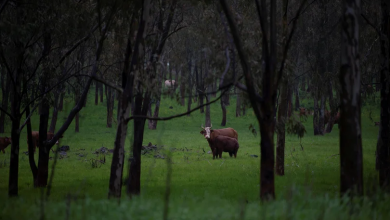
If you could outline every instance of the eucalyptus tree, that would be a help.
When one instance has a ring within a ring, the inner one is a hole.
[[[255,90],[252,70],[250,67],[247,57],[242,48],[242,45],[236,25],[232,18],[232,15],[225,0],[220,0],[221,4],[227,18],[236,47],[240,58],[246,85],[240,85],[241,88],[247,90],[251,103],[253,109],[260,126],[261,139],[260,148],[261,152],[260,171],[260,197],[264,200],[275,198],[274,171],[274,137],[275,119],[274,121],[277,89],[282,79],[287,54],[299,15],[304,5],[305,1],[301,3],[291,27],[285,44],[282,51],[282,56],[279,70],[276,69],[277,61],[276,11],[277,1],[271,1],[269,9],[265,0],[255,2],[256,7],[262,33],[262,57],[264,65],[261,81],[261,95]],[[268,16],[269,14],[270,22],[268,23]]]
[[[340,184],[341,182],[340,190],[341,194],[351,193],[359,195],[363,195],[363,159],[362,150],[361,127],[361,111],[360,82],[361,78],[360,74],[359,39],[359,28],[360,0],[345,0],[342,4],[343,9],[342,14],[342,45],[341,52],[340,81],[341,86],[340,99],[341,102],[340,107],[341,110],[340,115]]]

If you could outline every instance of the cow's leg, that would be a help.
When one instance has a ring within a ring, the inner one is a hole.
[[[233,153],[234,152],[229,152],[229,156],[232,157]]]
[[[219,152],[219,158],[222,158],[222,149],[220,149]]]

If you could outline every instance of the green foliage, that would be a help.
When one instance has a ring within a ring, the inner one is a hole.
[[[286,130],[288,134],[293,134],[298,136],[298,138],[303,138],[306,131],[305,127],[300,120],[298,120],[296,115],[292,115],[292,117],[288,118],[286,124]]]

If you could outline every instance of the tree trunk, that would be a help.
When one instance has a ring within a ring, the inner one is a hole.
[[[330,116],[327,124],[325,129],[325,133],[329,133],[331,132],[334,125],[336,114],[337,116],[338,109],[337,104],[336,104],[334,99],[333,96],[332,82],[329,80],[328,84],[327,82],[328,94],[329,104],[331,109]]]
[[[363,195],[363,170],[362,151],[361,128],[361,115],[360,80],[359,53],[358,54],[359,31],[360,0],[352,0],[350,1],[344,1],[343,7],[342,26],[342,39],[340,77],[341,90],[340,97],[341,104],[340,119],[340,180],[341,182],[340,191],[342,195],[348,192],[359,195]]]
[[[221,103],[222,115],[222,119],[221,126],[226,126],[226,112],[227,114],[226,109],[226,100],[227,98],[225,93],[221,99]]]
[[[55,129],[58,116],[58,104],[60,93],[58,90],[57,92],[55,92],[53,111],[52,119],[50,125],[49,131],[54,133]]]
[[[29,117],[27,120],[27,131],[28,151],[28,155],[30,168],[32,172],[34,187],[36,187],[36,185],[35,185],[38,172],[38,168],[35,162],[34,155],[34,147],[32,137],[32,132],[31,121]],[[30,108],[28,104],[26,107],[26,119],[30,114]]]
[[[314,107],[313,124],[314,135],[320,135],[319,120],[319,111],[317,95],[314,95],[313,101],[314,105],[313,107]]]
[[[100,102],[103,102],[103,94],[104,96],[103,91],[103,85],[104,87],[103,83],[99,83],[99,87],[100,97]]]
[[[128,193],[132,195],[139,195],[141,186],[140,180],[141,176],[141,151],[143,139],[144,131],[145,119],[139,118],[134,118],[134,135],[132,157],[130,158],[129,181],[128,189]],[[146,116],[148,107],[150,103],[150,94],[146,93],[144,99],[141,94],[138,94],[135,99],[135,115],[142,115]],[[142,104],[142,99],[144,101]]]
[[[95,105],[98,105],[99,99],[99,84],[101,84],[97,81],[95,81]]]
[[[79,113],[77,113],[75,117],[75,132],[79,132]]]
[[[186,80],[185,71],[181,71],[180,77],[181,77],[180,89],[181,105],[181,106],[185,106],[185,93],[186,89],[185,86]]]
[[[318,123],[319,135],[324,135],[324,131],[325,121],[324,117],[325,115],[325,98],[323,94],[322,93],[321,91],[320,104],[319,118]]]
[[[238,90],[236,97],[236,117],[240,117],[241,115],[241,99],[240,95],[241,97],[241,93],[238,89],[237,92]]]
[[[300,106],[299,94],[299,90],[298,83],[296,83],[294,87],[295,101],[295,110],[298,111]]]
[[[287,117],[290,118],[292,114],[293,110],[291,109],[293,109],[292,104],[293,91],[290,85],[288,84],[287,83],[288,88],[287,95]],[[275,116],[276,118],[276,113]]]
[[[66,91],[61,91],[59,105],[58,106],[58,110],[61,111],[63,110],[63,103],[65,92]]]
[[[389,89],[390,91],[389,70],[390,62],[389,58],[390,48],[389,44],[390,40],[390,26],[389,22],[390,16],[389,17],[390,4],[385,0],[381,0],[382,23],[381,30],[380,44],[381,48],[381,68],[380,79],[381,83],[380,90],[381,100],[381,104],[380,125],[377,146],[377,168],[379,171],[379,184],[382,189],[386,191],[390,191],[390,124],[390,102]]]
[[[6,81],[4,78],[3,78],[2,83],[4,83],[7,85],[2,85],[2,108],[7,111],[8,111],[8,100],[9,98],[11,81],[10,80],[8,76]],[[0,133],[4,133],[5,131],[5,113],[2,111],[0,111]],[[2,72],[2,77],[4,77],[4,76],[6,72]],[[5,81],[7,82],[4,82]]]
[[[106,127],[112,128],[113,115],[114,99],[113,95],[112,88],[109,87],[109,88],[106,87],[108,91],[107,91],[106,95],[107,107],[107,120]]]
[[[282,176],[284,175],[284,169],[285,147],[285,122],[288,115],[287,107],[288,103],[288,84],[287,80],[284,79],[281,86],[281,90],[279,106],[277,128],[277,136],[276,157],[276,174]]]

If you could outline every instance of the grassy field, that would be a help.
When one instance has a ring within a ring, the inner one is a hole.
[[[144,144],[152,143],[163,147],[157,154],[165,156],[172,155],[172,174],[169,215],[173,219],[251,219],[265,217],[273,219],[301,218],[347,219],[343,216],[354,219],[373,219],[388,219],[384,200],[390,202],[389,196],[371,192],[377,182],[377,173],[375,169],[375,151],[378,129],[371,120],[379,121],[379,103],[369,103],[363,107],[362,121],[364,177],[367,199],[356,200],[353,204],[338,198],[339,186],[339,133],[336,125],[332,133],[321,136],[314,136],[311,116],[304,122],[307,132],[302,140],[290,135],[286,137],[285,177],[275,177],[277,201],[271,203],[261,204],[259,200],[259,172],[260,158],[251,155],[260,156],[260,142],[259,129],[256,136],[248,129],[251,124],[258,128],[257,121],[252,111],[248,110],[246,115],[239,118],[235,117],[235,97],[231,97],[228,108],[227,127],[231,127],[238,131],[240,147],[236,159],[229,157],[227,153],[223,154],[222,159],[212,160],[212,154],[206,154],[210,150],[207,142],[200,133],[200,127],[204,122],[204,115],[197,111],[188,116],[166,121],[159,121],[156,130],[145,129]],[[80,133],[75,133],[73,123],[59,143],[70,146],[67,156],[58,160],[55,170],[51,196],[43,207],[40,202],[41,189],[34,189],[27,155],[22,153],[27,151],[26,130],[22,131],[21,138],[19,177],[19,199],[7,199],[10,147],[6,148],[6,154],[0,154],[0,219],[38,218],[40,213],[44,213],[48,219],[57,216],[74,219],[103,219],[107,217],[127,218],[131,216],[136,219],[158,219],[162,218],[167,171],[167,160],[154,157],[153,153],[142,156],[141,197],[130,200],[125,197],[125,187],[123,187],[123,198],[120,204],[113,200],[107,200],[111,154],[105,155],[106,163],[96,168],[92,167],[92,160],[103,157],[93,153],[101,147],[113,148],[116,126],[106,128],[106,111],[105,102],[95,106],[93,102],[93,93],[91,93],[87,105],[80,113]],[[178,105],[175,100],[166,98],[161,101],[160,116],[167,116],[183,112],[187,109]],[[211,116],[213,128],[221,128],[220,124],[222,117],[219,102],[211,106]],[[58,129],[73,106],[74,101],[68,98],[63,112],[59,113]],[[132,128],[130,123],[126,148],[126,157],[129,158]],[[33,130],[38,130],[39,115],[34,115],[32,119]],[[303,100],[302,105],[310,106],[309,100]],[[9,128],[6,134],[1,136],[9,136]],[[125,177],[128,171],[126,162]],[[42,206],[46,212],[40,212]],[[15,212],[16,207],[22,211]]]

